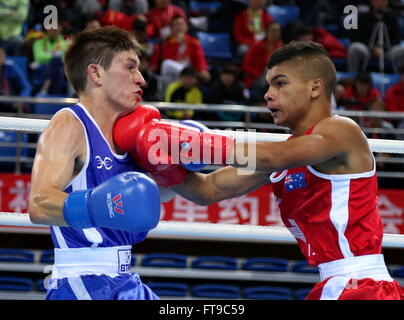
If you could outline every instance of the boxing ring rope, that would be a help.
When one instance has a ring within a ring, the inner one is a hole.
[[[45,129],[49,122],[49,120],[13,117],[0,117],[0,130],[5,130],[19,132],[23,132],[40,133]],[[221,133],[235,137],[239,141],[282,141],[286,140],[289,134],[280,134],[270,133],[252,132],[251,129],[247,131],[213,130]],[[392,153],[404,154],[404,141],[377,139],[368,139],[370,147],[373,152]]]
[[[157,227],[148,234],[150,238],[185,240],[198,240],[244,242],[267,243],[293,244],[297,242],[292,235],[285,227],[275,226],[239,225],[227,224],[197,223],[170,221],[160,221]],[[34,224],[30,222],[28,214],[3,212],[0,212],[0,226],[26,227],[45,228],[47,233],[49,226]],[[383,241],[383,248],[404,248],[404,235],[396,234],[384,234]]]
[[[199,240],[232,241],[270,243],[297,243],[286,227],[221,224],[178,222],[174,221],[161,221],[155,230],[150,231],[150,238],[182,239]],[[10,131],[40,133],[45,129],[50,120],[46,120],[11,117],[0,117],[0,130],[6,130]],[[283,141],[290,135],[286,134],[281,134],[259,133],[250,131],[237,131],[215,130],[216,131],[233,136],[240,141]],[[30,222],[28,214],[5,212],[0,212],[0,226],[19,227],[27,227],[48,230],[48,226],[33,224]],[[404,141],[376,139],[368,139],[371,150],[375,152],[395,153],[404,154]],[[404,235],[396,234],[384,234],[383,243],[383,248],[404,248]]]

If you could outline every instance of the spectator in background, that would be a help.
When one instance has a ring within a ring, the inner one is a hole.
[[[113,10],[121,12],[127,15],[127,16],[131,16],[135,14],[146,14],[149,10],[148,0],[109,0],[109,7]]]
[[[360,73],[354,78],[354,83],[346,88],[344,93],[343,98],[345,102],[345,108],[349,110],[357,110],[359,111],[366,110],[368,105],[372,100],[379,99],[381,96],[380,92],[375,88],[374,89],[371,77],[369,73]]]
[[[100,22],[97,18],[96,15],[86,15],[84,16],[83,17],[83,31],[84,29],[86,30],[95,29],[101,27],[101,23]]]
[[[244,77],[243,81],[247,88],[250,88],[261,93],[258,99],[262,100],[267,84],[265,78],[267,64],[274,50],[283,45],[282,39],[281,28],[280,24],[276,22],[271,22],[266,28],[266,35],[264,39],[252,45],[248,50],[244,57],[242,65],[242,69],[244,73]]]
[[[7,96],[11,95],[20,96],[30,96],[31,92],[31,86],[24,72],[12,61],[6,58],[6,52],[4,48],[0,47],[0,96]],[[22,104],[17,102],[12,103],[10,102],[0,102],[0,112],[17,112],[22,106]]]
[[[395,129],[392,123],[382,118],[378,117],[369,117],[363,119],[363,128],[366,133],[367,138],[372,139],[388,139],[395,140],[398,138],[394,132]],[[375,170],[382,171],[402,171],[403,167],[402,164],[379,161],[376,162],[377,169]],[[385,102],[381,99],[375,99],[370,101],[367,107],[367,111],[380,112],[385,112]],[[385,187],[390,187],[394,184],[391,184],[392,180],[387,178],[379,177],[379,184]],[[375,153],[375,157],[381,157],[388,158],[397,157],[402,158],[402,155],[396,155],[389,153]],[[373,132],[365,129],[381,129],[385,132]]]
[[[395,71],[399,71],[397,67],[401,62],[404,62],[404,47],[400,45],[400,37],[399,26],[397,18],[388,8],[388,0],[371,0],[371,10],[365,13],[359,14],[358,21],[358,29],[353,29],[349,31],[351,42],[348,48],[347,64],[348,64],[348,72],[356,72],[365,71],[367,62],[372,58],[378,59],[384,51],[385,53],[385,57],[391,60]],[[388,39],[384,36],[384,48],[378,47],[377,38],[372,48],[369,47],[369,42],[375,30],[375,26],[382,20],[387,29]],[[392,47],[387,47],[389,42]]]
[[[300,21],[294,24],[292,28],[292,40],[297,41],[313,41],[322,44],[332,59],[333,58],[347,58],[347,49],[336,37],[326,30],[324,28],[316,26],[312,27],[307,25]]]
[[[101,0],[88,0],[84,1],[80,0],[74,0],[73,8],[78,14],[86,16],[87,15],[94,15],[99,11],[102,9]]]
[[[216,104],[244,105],[249,103],[250,95],[249,91],[239,79],[239,72],[235,65],[226,65],[220,72],[218,80],[212,84],[207,96],[206,101],[207,103]],[[244,117],[244,113],[240,112],[222,112],[220,111],[215,113],[217,116],[213,118],[226,121],[238,121]]]
[[[386,104],[386,110],[389,111],[398,111],[403,112],[404,110],[404,64],[402,64],[399,69],[400,79],[400,81],[394,85],[387,89],[386,94],[385,92],[384,100]]]
[[[148,22],[148,36],[152,38],[159,38],[164,39],[171,35],[171,30],[172,20],[177,16],[181,16],[187,22],[187,16],[185,11],[181,7],[177,6],[171,4],[171,0],[155,0],[155,8],[151,9],[146,15]]]
[[[132,27],[133,23],[136,19],[146,19],[144,15],[135,13],[129,14],[127,13],[131,11],[126,10],[125,12],[120,11],[116,9],[112,8],[110,4],[112,2],[109,0],[104,0],[101,10],[97,11],[97,17],[103,26],[107,26],[109,25],[124,29],[130,32],[132,31]]]
[[[183,68],[190,66],[196,71],[196,75],[198,79],[207,82],[210,80],[211,76],[208,70],[204,53],[200,41],[196,38],[188,34],[188,26],[186,20],[181,16],[177,16],[173,18],[171,26],[172,32],[170,36],[162,43],[159,50],[157,50],[152,59],[152,70],[156,72],[160,69],[160,73],[166,80],[168,82],[178,79],[180,73]]]
[[[192,67],[185,67],[181,72],[179,80],[175,81],[168,85],[165,92],[165,102],[181,103],[194,104],[201,104],[203,101],[203,94],[196,84],[198,83],[195,71]],[[167,116],[173,119],[177,119],[181,120],[194,118],[194,111],[190,109],[187,110],[177,110],[173,111],[169,110],[165,112]]]
[[[155,52],[157,44],[153,41],[147,36],[147,21],[142,19],[136,19],[133,23],[132,27],[132,31],[134,35],[138,41],[144,52],[143,54],[145,54],[151,57],[155,54]]]
[[[142,52],[142,53],[139,57],[140,62],[139,69],[146,83],[144,87],[142,87],[143,93],[142,98],[146,101],[157,101],[161,100],[162,92],[159,92],[160,89],[158,76],[150,70],[150,58],[146,52]]]
[[[62,25],[60,20],[57,29],[50,29],[46,30],[45,37],[35,40],[33,44],[33,53],[34,63],[30,65],[35,69],[42,68],[44,78],[45,79],[39,91],[42,94],[65,94],[67,90],[67,85],[64,73],[63,55],[66,49],[67,43],[61,32]]]
[[[266,0],[249,0],[247,8],[241,11],[236,15],[233,27],[233,36],[234,40],[238,45],[238,55],[242,57],[250,47],[264,38],[266,29],[269,23],[273,20],[271,15],[266,10]]]
[[[28,16],[29,2],[28,0],[2,0],[0,3],[0,45],[7,50],[8,55],[12,56],[15,55],[20,55],[22,48],[24,44],[24,40],[22,34],[23,29],[23,25],[26,20]]]

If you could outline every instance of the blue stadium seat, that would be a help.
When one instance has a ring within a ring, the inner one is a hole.
[[[241,294],[241,291],[239,287],[235,285],[219,284],[201,284],[199,285],[194,285],[192,288],[192,296],[197,297],[211,298],[234,299],[240,298]]]
[[[285,287],[271,286],[251,286],[253,287],[248,287],[243,290],[243,297],[246,299],[257,299],[278,300],[292,300],[293,298],[291,289]]]
[[[375,72],[370,72],[371,76],[374,87],[376,87],[380,92],[384,92],[385,93],[388,88],[400,81],[400,75],[398,74],[386,74],[388,73],[383,74]],[[385,86],[384,87],[384,88],[381,87]]]
[[[32,280],[28,278],[20,277],[4,276],[0,276],[0,290],[24,291],[29,291],[33,290],[33,280]]]
[[[340,37],[336,39],[341,42],[347,49],[348,47],[349,46],[351,42],[350,38],[344,37]]]
[[[17,150],[16,147],[10,146],[0,146],[0,155],[1,157],[10,158],[10,161],[14,162],[15,161],[14,157],[16,157]],[[18,134],[17,132],[5,131],[0,131],[0,142],[11,143],[16,143],[18,139]],[[21,142],[27,142],[28,140],[28,134],[24,133],[21,134]],[[28,152],[28,148],[22,148],[21,151],[21,156],[27,156]]]
[[[59,104],[50,104],[38,103],[33,105],[33,113],[38,114],[48,115],[52,115],[54,114],[61,109],[67,106]],[[65,95],[53,94],[38,94],[37,97],[40,98],[67,98],[69,97]]]
[[[39,90],[40,88],[43,84],[46,79],[46,70],[47,66],[45,65],[41,65],[43,66],[39,66],[31,71],[31,83],[34,89],[35,89]]]
[[[303,289],[298,289],[294,290],[294,296],[296,300],[304,300],[307,296],[311,290],[311,288],[301,288]]]
[[[291,264],[291,270],[292,272],[305,273],[318,274],[319,272],[318,267],[308,264],[306,260],[298,260],[300,261],[296,261]]]
[[[204,53],[207,58],[228,59],[232,58],[231,39],[230,35],[227,33],[219,33],[198,31],[196,34],[201,43]]]
[[[185,255],[165,253],[154,253],[152,254],[148,254],[144,255],[141,264],[142,266],[153,267],[166,267],[181,268],[185,268],[187,265],[187,258]]]
[[[147,285],[150,289],[152,289],[155,294],[159,296],[171,296],[184,297],[188,295],[189,295],[189,288],[188,284],[180,282],[148,282]]]
[[[190,0],[189,3],[189,9],[191,13],[196,14],[200,14],[204,15],[213,13],[215,12],[221,7],[222,3],[219,1],[212,1]]]
[[[38,279],[36,282],[36,290],[41,292],[45,292],[48,290],[45,288],[44,281],[47,281],[44,279]]]
[[[345,72],[337,71],[336,74],[336,78],[337,82],[342,79],[351,78],[355,78],[357,74],[353,72]]]
[[[233,257],[217,256],[204,256],[200,257],[197,257],[192,261],[191,265],[193,268],[206,269],[211,269],[232,270],[237,270],[238,266],[237,265],[237,259]]]
[[[54,250],[52,249],[50,250],[45,250],[40,253],[40,257],[39,260],[41,263],[54,263]]]
[[[3,262],[34,262],[35,256],[34,252],[30,251],[31,250],[19,249],[0,249],[0,261]]]
[[[393,277],[404,278],[404,265],[400,265],[402,266],[399,266],[394,269],[393,269],[391,273]]]
[[[24,74],[27,78],[28,80],[28,58],[25,56],[7,56],[7,60],[9,60],[13,61]]]
[[[260,271],[287,272],[288,270],[288,260],[279,258],[263,257],[258,257],[254,258],[249,258],[245,260],[243,267],[243,269],[247,270]]]
[[[298,6],[290,5],[271,5],[267,7],[267,12],[272,16],[274,20],[280,24],[281,26],[285,26],[290,23],[294,22],[300,19],[300,9]]]

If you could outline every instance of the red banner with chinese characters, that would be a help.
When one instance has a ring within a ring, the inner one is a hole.
[[[200,206],[179,196],[177,196],[169,202],[162,205],[162,219],[166,220],[188,222],[202,222],[236,224],[265,225],[275,225],[282,226],[283,224],[280,217],[279,210],[272,192],[271,185],[267,185],[255,191],[240,197],[219,202],[210,206]],[[0,174],[0,210],[3,212],[21,212],[26,213],[28,209],[28,201],[30,186],[30,174],[17,175],[11,174]],[[379,209],[384,225],[384,233],[399,233],[404,234],[404,190],[379,189]]]

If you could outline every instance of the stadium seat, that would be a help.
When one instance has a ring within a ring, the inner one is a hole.
[[[192,268],[207,269],[211,269],[232,270],[237,270],[238,267],[236,258],[231,257],[219,256],[201,256],[203,257],[198,257],[193,260],[191,264]]]
[[[400,75],[398,74],[389,74],[385,73],[385,74],[374,72],[370,72],[371,76],[374,87],[376,87],[381,93],[385,93],[388,88],[400,81]]]
[[[229,33],[219,33],[199,31],[195,33],[200,41],[206,58],[219,59],[228,59],[232,58],[231,39]]]
[[[235,285],[219,284],[202,284],[198,285],[194,285],[192,288],[192,296],[197,297],[211,298],[234,299],[240,298],[241,292],[239,287]]]
[[[50,250],[45,250],[40,253],[40,256],[39,261],[42,263],[53,263],[54,261],[54,250],[52,249]]]
[[[345,72],[337,71],[336,74],[336,78],[337,82],[341,80],[342,79],[351,78],[351,79],[355,78],[357,74],[353,72]]]
[[[307,296],[311,290],[311,288],[301,288],[303,289],[298,289],[294,290],[294,296],[296,300],[304,300]]]
[[[400,265],[402,266],[398,266],[392,270],[391,275],[394,277],[400,278],[404,278],[404,265]]]
[[[151,254],[148,254],[144,255],[141,264],[142,266],[153,267],[166,267],[181,268],[185,268],[187,265],[187,257],[184,255],[177,254],[161,253],[155,253]]]
[[[33,105],[33,113],[37,114],[48,115],[52,115],[54,114],[61,109],[67,106],[66,105],[58,104],[57,104],[38,103]],[[65,95],[51,94],[39,94],[38,93],[37,98],[69,98]]]
[[[25,56],[7,56],[7,60],[9,60],[13,61],[24,74],[27,78],[28,80],[28,58]]]
[[[257,299],[278,300],[292,300],[293,298],[291,289],[285,287],[269,286],[251,286],[253,287],[248,287],[243,290],[243,298],[248,299]]]
[[[5,158],[4,161],[7,161],[7,158],[10,158],[10,161],[14,162],[17,152],[17,148],[12,146],[0,146],[0,156]],[[0,131],[0,142],[9,143],[16,143],[18,139],[18,134],[17,132],[5,131]],[[24,133],[22,134],[21,135],[21,142],[27,142],[28,140],[28,134]],[[28,150],[27,148],[23,148],[22,147],[20,156],[27,156]]]
[[[44,281],[46,281],[46,277],[45,279],[40,279],[36,280],[35,285],[36,283],[35,288],[36,286],[36,291],[42,292],[46,292],[47,289],[45,288]]]
[[[250,258],[246,259],[243,265],[243,270],[262,271],[286,272],[288,271],[288,260],[279,258],[263,257],[258,257],[256,258]]]
[[[33,280],[32,280],[28,278],[20,277],[4,276],[0,276],[0,290],[24,291],[29,291],[33,290]]]
[[[348,47],[349,46],[351,42],[350,38],[344,37],[340,37],[336,39],[341,42],[347,49]]]
[[[40,88],[43,84],[46,79],[46,65],[41,65],[43,66],[39,66],[31,71],[31,83],[34,89],[34,91],[41,89]]]
[[[189,287],[186,283],[178,282],[148,282],[147,285],[150,289],[152,289],[155,294],[159,296],[169,296],[184,297],[188,295],[189,295]]]
[[[192,15],[193,14],[198,14],[205,15],[210,14],[215,12],[221,7],[222,3],[219,1],[205,1],[191,0],[189,3],[189,9]]]
[[[0,261],[3,262],[28,262],[26,263],[34,262],[35,256],[34,252],[30,251],[31,250],[19,249],[0,249]]]
[[[298,6],[290,5],[291,6],[283,5],[271,5],[267,7],[267,12],[272,16],[275,21],[279,23],[282,27],[287,25],[288,24],[296,21],[300,19],[300,9]]]
[[[298,260],[300,261],[296,261],[291,264],[291,270],[292,272],[305,273],[318,274],[319,272],[318,267],[313,266],[309,264],[308,264],[306,260]]]

